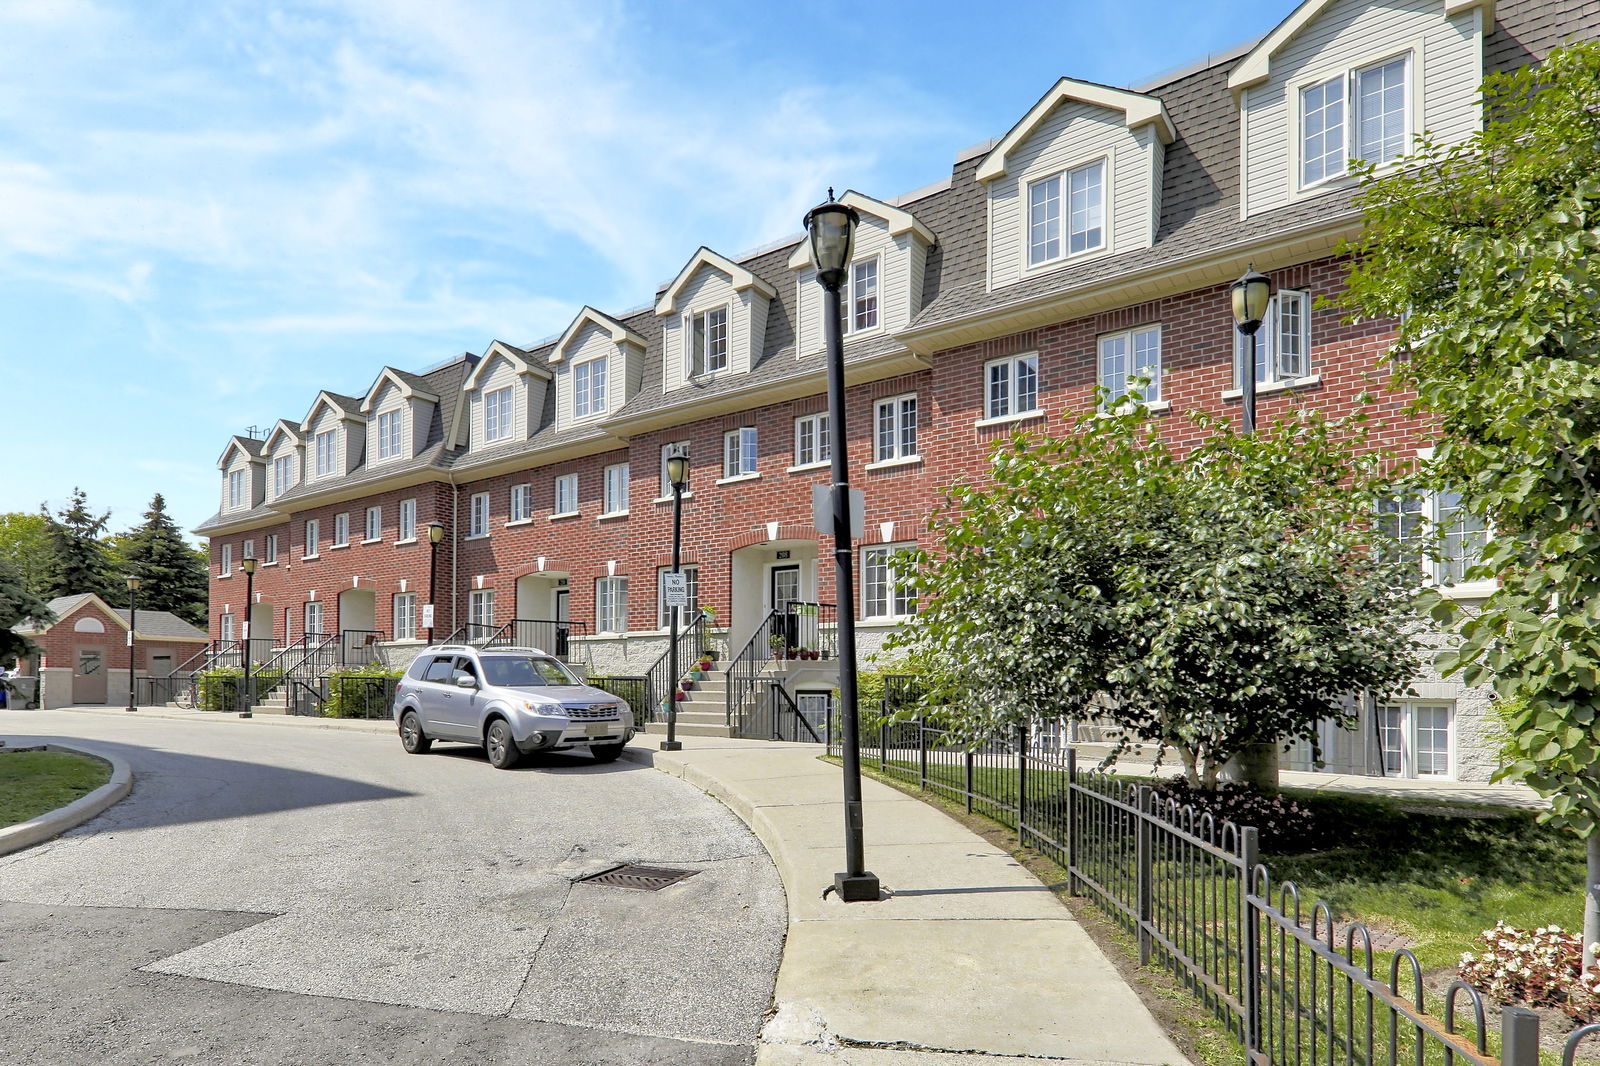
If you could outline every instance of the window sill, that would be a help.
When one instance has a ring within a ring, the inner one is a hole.
[[[618,511],[606,512],[596,516],[597,521],[608,521],[626,518],[631,514],[628,509]]]
[[[418,539],[414,537],[410,538],[400,539],[393,542],[393,546],[401,546],[414,544],[418,543]]]
[[[923,462],[922,457],[918,454],[873,462],[864,465],[863,469],[869,471],[919,465]]]
[[[364,539],[359,542],[363,545],[375,544],[382,543],[381,537],[377,538]]]
[[[1314,374],[1299,378],[1286,379],[1270,382],[1257,382],[1256,395],[1267,394],[1319,385],[1321,381],[1320,374]],[[1243,392],[1241,388],[1225,389],[1220,396],[1225,400],[1242,400]]]
[[[1050,273],[1082,259],[1106,252],[1110,246],[1104,240],[1101,245],[1088,248],[1034,264],[1024,263],[1021,268],[1019,281],[1037,276]],[[1022,255],[1026,258],[1026,246],[1022,250]]]
[[[226,572],[218,572],[218,579],[221,580],[230,579],[233,575],[232,571]]]
[[[652,502],[655,504],[672,504],[674,497],[670,494],[655,498]],[[694,499],[693,492],[686,491],[681,494],[681,499],[686,500]]]
[[[727,484],[759,480],[761,476],[758,470],[757,472],[744,473],[720,479],[714,481],[714,485],[721,486]]]
[[[785,473],[802,473],[828,469],[831,465],[831,460],[823,460],[804,464],[799,464],[787,467]]]
[[[582,513],[576,510],[550,514],[547,519],[551,521],[564,520],[579,517]]]
[[[1044,417],[1044,411],[1036,409],[1036,410],[1007,415],[992,417],[978,420],[973,424],[977,428],[985,428],[1037,419]]]
[[[1171,402],[1164,399],[1152,402],[1139,405],[1126,402],[1119,402],[1108,409],[1104,408],[1097,412],[1098,417],[1108,417],[1123,413],[1135,406],[1143,406],[1149,413],[1158,414],[1164,413],[1170,410]]]
[[[487,539],[491,536],[486,531],[486,533],[470,534],[462,539],[465,541],[470,541]]]
[[[915,615],[907,615],[903,616],[875,616],[858,619],[858,624],[865,626],[895,626],[903,624],[911,620]]]
[[[303,561],[314,561],[320,559],[320,553],[316,553],[314,554],[308,554],[301,557]]]
[[[272,560],[260,563],[262,568],[275,567],[279,565],[278,560]]]
[[[351,545],[347,542],[345,543],[337,543],[330,545],[330,551],[336,550],[347,549]]]
[[[1498,586],[1498,582],[1492,579],[1467,582],[1461,582],[1451,585],[1435,585],[1436,590],[1444,597],[1452,600],[1475,599],[1483,599],[1492,594]]]
[[[532,524],[532,517],[527,518],[507,520],[504,524],[505,528],[524,526]]]

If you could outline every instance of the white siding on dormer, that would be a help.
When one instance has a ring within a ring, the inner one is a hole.
[[[1240,215],[1246,216],[1354,184],[1350,177],[1338,178],[1304,189],[1300,188],[1299,88],[1411,50],[1406,89],[1410,97],[1410,134],[1426,129],[1443,143],[1462,140],[1478,129],[1482,120],[1477,91],[1483,75],[1480,7],[1447,18],[1442,0],[1391,0],[1379,6],[1367,0],[1339,0],[1272,56],[1269,78],[1240,91],[1243,189]],[[1346,122],[1353,120],[1346,102]]]
[[[306,460],[305,474],[308,481],[327,480],[349,471],[349,435],[344,430],[344,423],[335,409],[324,404],[317,413],[305,434]],[[333,431],[336,451],[331,474],[318,475],[316,460],[316,442],[318,435]]]
[[[274,473],[278,459],[285,458],[289,460],[291,475],[286,491],[297,486],[304,480],[303,449],[297,446],[292,438],[285,434],[279,434],[275,445],[266,453],[263,468],[265,499],[273,499],[278,495],[274,481]]]
[[[407,450],[411,444],[409,437],[409,416],[402,391],[398,386],[391,382],[381,389],[373,399],[367,424],[366,454],[371,465],[402,461],[414,455],[414,449]],[[378,431],[380,417],[396,411],[401,411],[401,429],[399,451],[394,456],[380,458]]]
[[[1117,254],[1153,245],[1159,208],[1158,186],[1165,156],[1155,122],[1128,129],[1124,112],[1069,99],[1058,105],[1030,136],[1007,155],[1007,172],[989,183],[989,287],[995,289],[1041,273],[1048,273],[1098,255]],[[1102,247],[1030,268],[1027,263],[1027,186],[1036,181],[1101,160],[1105,160],[1103,195],[1104,217],[1108,229]]]
[[[223,472],[221,492],[221,511],[238,513],[252,509],[264,502],[264,482],[261,475],[262,463],[253,460],[240,449],[235,448]],[[243,501],[238,505],[230,504],[230,487],[231,475],[236,472],[244,474]]]
[[[563,428],[572,426],[579,421],[574,414],[574,368],[595,359],[607,359],[605,408],[603,413],[586,415],[581,421],[585,423],[614,411],[624,402],[627,386],[627,368],[616,343],[607,330],[592,322],[583,327],[565,350],[563,360],[557,366],[557,424]]]
[[[435,408],[437,404],[433,401],[414,396],[407,400],[405,422],[402,431],[403,447],[409,447],[408,457],[415,457],[425,447]]]
[[[469,395],[470,439],[472,448],[496,447],[514,440],[525,440],[529,435],[529,414],[524,377],[510,360],[501,355],[494,355],[487,366],[478,373],[473,391]],[[511,424],[509,435],[492,442],[488,440],[485,416],[485,396],[508,387],[512,389]]]
[[[735,292],[732,277],[711,265],[702,265],[676,295],[675,313],[663,316],[663,365],[664,387],[668,390],[687,384],[691,363],[687,346],[692,333],[691,323],[694,316],[719,307],[728,308],[728,367],[722,373],[735,374],[748,372],[759,360],[763,346],[770,300],[754,286]]]
[[[879,259],[878,287],[879,307],[879,325],[874,329],[857,333],[845,328],[845,340],[894,332],[906,326],[920,310],[927,253],[927,247],[910,231],[891,237],[886,221],[862,211],[852,256],[853,263],[875,256]],[[796,355],[805,356],[822,350],[825,344],[823,329],[823,290],[817,282],[814,266],[797,271]]]

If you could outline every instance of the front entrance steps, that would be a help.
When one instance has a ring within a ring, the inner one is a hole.
[[[715,661],[703,680],[694,681],[693,686],[686,694],[687,698],[677,703],[676,733],[687,736],[721,737],[726,738],[734,735],[728,724],[726,711],[727,671],[731,663],[724,661]],[[649,734],[665,735],[668,729],[665,722],[648,723],[644,731]]]

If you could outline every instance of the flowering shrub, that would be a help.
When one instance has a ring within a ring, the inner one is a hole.
[[[1479,935],[1485,950],[1478,953],[1464,952],[1458,971],[1461,978],[1483,993],[1500,1002],[1555,1007],[1582,1024],[1600,1020],[1600,976],[1581,974],[1582,941],[1579,935],[1565,932],[1555,925],[1523,931],[1498,921],[1495,927]]]
[[[1157,791],[1158,797],[1194,807],[1197,812],[1209,812],[1219,822],[1226,820],[1241,826],[1253,826],[1258,829],[1262,846],[1270,850],[1274,842],[1305,837],[1312,828],[1313,816],[1307,809],[1280,795],[1267,793],[1245,784],[1228,783],[1213,791],[1192,788],[1185,779],[1179,778],[1162,784]]]

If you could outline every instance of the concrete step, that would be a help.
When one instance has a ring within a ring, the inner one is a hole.
[[[715,726],[685,722],[680,715],[675,731],[678,735],[727,738],[732,737],[732,731],[724,724]],[[652,723],[646,726],[645,732],[650,735],[665,735],[667,731],[666,723]]]

